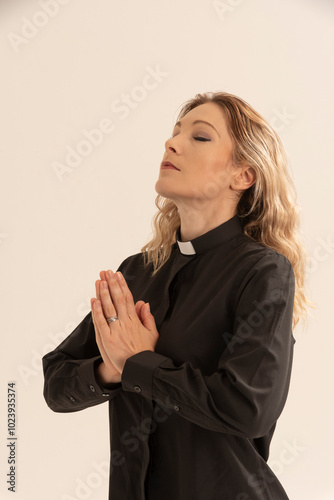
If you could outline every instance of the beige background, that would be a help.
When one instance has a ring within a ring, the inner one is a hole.
[[[289,153],[302,214],[302,231],[310,256],[307,279],[309,293],[319,308],[305,329],[297,328],[293,372],[289,396],[272,441],[270,463],[292,500],[329,500],[334,498],[332,448],[333,394],[333,270],[334,266],[333,223],[333,35],[334,4],[329,0],[241,0],[129,1],[117,2],[78,0],[1,1],[1,37],[1,191],[0,248],[1,284],[1,396],[0,499],[12,498],[3,479],[8,471],[6,441],[6,405],[7,383],[13,379],[17,383],[18,449],[17,500],[40,500],[107,499],[108,481],[104,466],[109,456],[107,404],[73,414],[55,414],[47,407],[42,396],[43,381],[40,357],[67,336],[89,311],[89,300],[94,294],[94,282],[102,268],[114,269],[128,256],[139,251],[150,236],[155,194],[154,187],[165,146],[181,103],[198,92],[223,90],[243,97],[277,128]],[[85,135],[101,125],[104,130],[91,146]],[[66,160],[68,152],[78,149],[80,154]],[[131,104],[124,104],[125,94],[130,95]]]

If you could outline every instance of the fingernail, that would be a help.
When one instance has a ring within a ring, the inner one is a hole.
[[[119,281],[120,279],[120,282],[123,278],[122,274],[120,274],[122,273],[118,271],[116,274],[116,275]]]
[[[150,312],[150,305],[148,301],[147,306],[148,312]]]
[[[110,279],[112,277],[114,273],[110,270],[107,271],[107,275]]]

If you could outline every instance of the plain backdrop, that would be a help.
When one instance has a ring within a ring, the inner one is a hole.
[[[107,403],[73,414],[53,414],[43,399],[42,355],[56,347],[90,311],[89,299],[95,295],[94,283],[101,269],[116,269],[126,257],[138,252],[151,236],[151,220],[155,213],[155,186],[166,139],[170,136],[180,105],[200,91],[225,91],[242,97],[276,127],[288,152],[301,210],[302,234],[309,253],[306,291],[318,307],[306,327],[297,326],[293,371],[288,399],[274,434],[269,462],[292,500],[329,500],[334,498],[332,445],[333,399],[333,298],[334,240],[332,219],[333,209],[333,82],[334,3],[330,0],[183,0],[110,2],[99,0],[2,1],[0,5],[1,111],[1,188],[0,203],[1,334],[0,499],[14,498],[7,488],[7,382],[16,381],[17,407],[17,500],[107,499],[109,446]]]

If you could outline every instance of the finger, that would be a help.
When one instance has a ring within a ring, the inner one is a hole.
[[[99,301],[100,299],[100,292],[99,288],[100,280],[96,280],[95,283],[96,297]]]
[[[105,271],[102,271],[99,273],[101,280],[98,280],[95,282],[96,294],[96,298],[101,301],[100,292],[100,281],[103,280],[105,280]]]
[[[102,343],[105,350],[107,351],[105,344],[110,340],[111,334],[109,326],[104,316],[101,301],[95,300],[93,304],[92,311],[92,315],[95,328],[98,330],[100,339]]]
[[[102,308],[105,318],[109,318],[109,317],[118,315],[117,309],[116,308],[110,295],[110,291],[109,289],[108,282],[106,281],[101,281],[100,284],[100,293]]]
[[[135,305],[135,307],[136,313],[141,322],[142,322],[142,318],[141,313],[142,306],[146,303],[143,301],[138,301]]]
[[[102,281],[101,280],[97,280],[95,283],[96,291],[96,297],[101,303],[101,294],[102,284],[101,286]]]
[[[95,331],[96,341],[98,347],[100,352],[100,354],[105,363],[107,363],[110,361],[104,344],[107,343],[110,338],[110,330],[108,325],[103,315],[101,304],[97,299],[91,299],[92,313],[92,317]],[[96,308],[96,302],[100,306]]]
[[[96,323],[96,315],[94,303],[95,303],[97,299],[92,297],[91,302],[92,319],[94,326],[96,335],[100,335],[97,324]]]
[[[125,321],[129,317],[126,299],[124,295],[123,291],[118,280],[115,274],[111,271],[106,273],[110,293],[113,304],[117,312],[117,316],[119,317],[120,321]]]
[[[92,320],[94,325],[96,340],[98,346],[100,351],[101,357],[102,355],[102,351],[100,346],[101,342],[100,333],[98,327],[96,323],[95,313],[95,309],[94,304],[97,299],[96,298],[92,298],[90,302],[91,302]]]
[[[136,310],[132,293],[131,292],[122,273],[118,271],[115,275],[123,294],[127,308],[127,312],[130,317],[132,318],[136,318],[137,316]]]

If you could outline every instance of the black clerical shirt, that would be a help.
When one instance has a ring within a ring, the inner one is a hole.
[[[118,268],[123,274],[135,300],[149,302],[160,335],[154,352],[148,350],[137,353],[126,361],[120,382],[103,387],[98,382],[94,371],[101,360],[90,313],[58,347],[43,358],[45,381],[44,396],[49,407],[56,412],[73,412],[108,401],[110,425],[110,475],[109,500],[287,500],[287,494],[267,463],[272,435],[288,395],[295,339],[292,333],[292,317],[295,285],[292,266],[285,256],[256,242],[244,234],[239,217],[235,216],[226,222],[189,242],[180,242],[180,229],[169,259],[155,276],[151,278],[152,264],[145,268],[141,252],[124,260]]]

